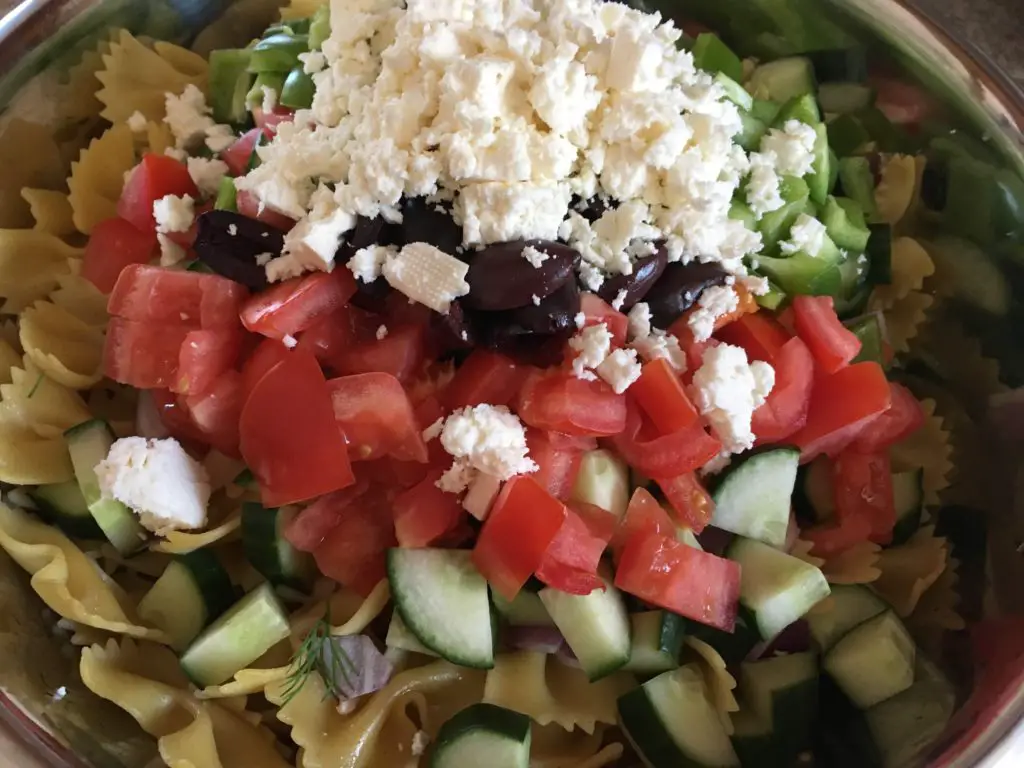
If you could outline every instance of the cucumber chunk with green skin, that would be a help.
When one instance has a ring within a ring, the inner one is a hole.
[[[604,579],[605,589],[597,589],[586,595],[573,595],[551,588],[541,590],[539,597],[591,682],[601,679],[623,667],[629,660],[631,652],[631,626],[623,595],[608,579]]]
[[[888,610],[889,606],[868,587],[861,585],[831,585],[831,610],[814,612],[806,616],[812,638],[816,646],[822,654],[826,653],[841,639],[854,628]]]
[[[769,100],[754,98],[750,112],[753,117],[766,125],[770,125],[774,124],[782,105]]]
[[[753,454],[725,471],[712,494],[715,504],[715,508],[710,524],[727,531],[758,540],[779,548],[784,546],[789,523],[791,504],[800,456],[799,449],[779,448]]]
[[[863,252],[868,244],[871,233],[865,220],[862,208],[853,199],[828,196],[820,215],[820,220],[825,226],[829,236],[838,248],[857,253]]]
[[[530,760],[531,719],[526,715],[487,703],[477,703],[459,712],[443,724],[438,732],[429,762],[430,768],[467,768],[471,766],[487,766],[491,768],[528,768]]]
[[[897,546],[908,541],[919,528],[921,523],[923,510],[923,470],[918,469],[900,473],[893,473],[892,481],[894,505],[896,516],[896,521],[893,531],[892,546]]]
[[[104,535],[90,511],[77,479],[63,483],[38,486],[27,493],[37,507],[39,515],[45,521],[56,526],[69,536],[81,539],[103,539]]]
[[[870,106],[874,103],[875,97],[874,89],[860,83],[842,82],[821,84],[818,91],[818,100],[822,110],[826,113],[845,115],[853,113]]]
[[[875,768],[882,765],[882,757],[875,743],[863,713],[848,698],[830,676],[826,674],[820,677],[819,684],[820,717],[814,740],[814,752],[816,760],[820,760],[822,765],[833,766],[840,768],[861,768],[868,766]]]
[[[98,418],[72,427],[64,433],[68,446],[73,467],[82,494],[96,523],[106,537],[121,554],[131,554],[142,547],[147,534],[134,513],[122,503],[113,499],[102,497],[95,469],[98,464],[105,459],[116,438],[108,423]]]
[[[630,658],[624,669],[633,672],[654,674],[673,669],[679,666],[679,660],[686,634],[687,623],[684,618],[663,609],[630,614],[630,619],[632,630],[632,645]]]
[[[298,507],[266,508],[256,502],[246,502],[242,504],[241,523],[241,533],[245,557],[256,570],[274,585],[282,584],[301,590],[307,589],[316,573],[312,558],[308,553],[297,550],[282,533],[298,512]]]
[[[742,148],[748,152],[754,152],[758,150],[762,139],[767,132],[767,125],[746,111],[740,109],[741,131],[732,139]],[[755,229],[755,226],[749,226],[750,229]]]
[[[870,314],[845,323],[847,327],[861,342],[861,349],[857,356],[853,359],[852,363],[867,362],[875,362],[884,367],[888,367],[884,352],[884,341],[880,322],[877,314]]]
[[[866,217],[869,222],[875,220],[878,214],[874,198],[875,180],[868,160],[863,157],[844,157],[839,160],[839,182],[845,196],[855,200],[861,207]]]
[[[611,513],[620,520],[624,517],[630,497],[629,467],[613,453],[602,449],[595,449],[584,453],[581,458],[580,465],[571,496],[573,500],[595,505]]]
[[[751,613],[760,638],[771,641],[785,628],[808,613],[811,608],[830,594],[829,584],[819,569],[801,560],[760,541],[737,537],[727,550],[726,556],[741,566],[740,603]]]
[[[818,705],[818,684],[819,678],[818,659],[813,652],[799,652],[741,664],[740,687],[744,701],[749,704],[757,719],[770,722],[773,735],[773,750],[786,765],[792,764],[797,755],[810,746]]]
[[[778,242],[787,236],[798,216],[808,210],[809,196],[809,189],[807,184],[803,179],[791,176],[785,176],[780,180],[779,191],[784,203],[781,208],[764,214],[759,222],[758,230],[762,235],[764,245],[763,252],[773,251],[777,246]]]
[[[208,550],[201,549],[175,557],[139,603],[138,612],[142,619],[165,632],[171,640],[171,647],[180,652],[186,649],[207,624],[219,617],[230,607],[237,597],[235,587],[217,557]]]
[[[696,39],[691,50],[695,67],[699,69],[714,73],[722,73],[733,81],[740,82],[743,77],[743,65],[739,57],[714,33],[701,33]]]
[[[495,608],[510,626],[555,626],[554,622],[537,593],[523,589],[517,595],[510,603],[496,591],[492,590],[491,595]]]
[[[435,657],[439,657],[437,653],[423,645],[409,629],[402,620],[398,611],[394,611],[391,618],[385,640],[385,646]]]
[[[290,629],[288,618],[269,584],[263,584],[244,597],[200,634],[181,657],[182,669],[200,687],[220,684],[232,677],[236,672],[248,666],[275,645],[289,637]]]
[[[832,461],[826,456],[819,456],[809,463],[799,468],[793,496],[793,508],[799,522],[806,526],[827,522],[834,516],[835,507],[833,493],[832,470]]]
[[[915,645],[906,629],[892,610],[887,611],[857,626],[836,643],[823,658],[823,668],[857,707],[865,710],[904,691],[913,684],[916,653]]]
[[[284,76],[298,63],[298,55],[310,51],[308,35],[302,34],[295,35],[275,34],[261,40],[252,47],[248,70],[253,73],[278,73]]]
[[[737,664],[747,658],[753,649],[762,642],[754,616],[744,605],[740,604],[737,611],[736,623],[732,633],[695,622],[690,622],[688,628],[690,635],[712,646],[729,665]]]
[[[457,550],[391,548],[387,555],[387,574],[396,608],[406,626],[423,645],[449,661],[463,666],[488,669],[494,667],[494,646],[491,614],[487,583],[471,562],[469,550]]]
[[[786,293],[777,285],[769,280],[768,283],[768,292],[762,295],[757,296],[756,300],[759,306],[775,311],[780,309],[787,298]]]
[[[248,49],[219,49],[211,52],[209,58],[209,84],[210,104],[215,122],[236,124],[245,122],[248,116],[247,111],[246,96],[249,90],[252,78],[248,68],[251,54]]]
[[[618,709],[620,722],[631,743],[643,757],[645,763],[653,768],[730,768],[740,764],[718,713],[711,702],[702,673],[696,664],[690,664],[675,670],[665,672],[619,698]]]
[[[750,110],[753,105],[753,97],[734,79],[722,73],[717,73],[714,77],[714,82],[721,86],[724,92],[725,97],[742,110]]]
[[[233,177],[226,176],[220,180],[214,206],[215,210],[224,210],[237,212],[237,189],[235,185],[235,181]]]
[[[813,170],[807,177],[810,199],[819,206],[824,204],[831,190],[832,180],[831,164],[832,157],[828,143],[827,127],[820,123],[814,126],[816,137],[813,152],[814,158],[812,166]]]
[[[812,63],[805,57],[799,56],[780,59],[758,66],[751,75],[747,83],[749,90],[759,98],[766,98],[772,101],[783,103],[797,96],[815,93],[816,83]]]

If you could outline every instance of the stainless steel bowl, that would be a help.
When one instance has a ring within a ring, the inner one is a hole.
[[[0,1],[0,74],[0,223],[0,227],[29,226],[28,211],[19,194],[21,186],[62,187],[69,162],[95,129],[95,117],[69,96],[68,72],[112,27],[121,26],[156,38],[193,43],[202,53],[220,44],[255,37],[275,16],[278,0],[40,0],[25,0],[17,4]],[[19,568],[0,553],[0,763],[19,765],[131,768],[148,764],[156,749],[125,713],[89,693],[78,678],[74,656],[51,632],[55,617],[46,613]],[[871,33],[893,59],[942,95],[1001,155],[1007,167],[1024,177],[1024,54],[1016,51],[990,49],[987,55],[966,40],[1003,40],[1008,32],[992,28],[1001,19],[1020,22],[1020,0],[993,0],[949,6],[946,0],[828,0],[839,21]],[[984,458],[972,462],[974,484],[981,489],[975,504],[987,517],[989,530],[985,614],[1024,617],[1024,562],[1018,552],[1024,528],[1024,448],[996,442],[984,427],[985,402],[974,387],[949,387],[963,410]],[[1004,768],[1024,765],[1024,647],[999,658],[999,665],[951,725],[932,759],[933,766]],[[993,353],[1017,385],[1024,384],[1024,336],[1018,346],[1013,338]],[[681,10],[688,11],[693,3],[678,2]]]

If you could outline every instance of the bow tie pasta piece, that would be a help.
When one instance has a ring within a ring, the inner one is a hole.
[[[881,178],[875,190],[875,199],[879,220],[890,225],[898,224],[909,210],[914,199],[918,185],[919,171],[914,155],[883,155],[880,174]]]
[[[294,20],[307,18],[311,16],[322,6],[326,4],[327,0],[289,0],[288,4],[281,8],[280,12],[281,18],[285,22]]]
[[[908,237],[900,237],[893,242],[891,256],[891,284],[876,286],[872,294],[870,305],[871,309],[886,310],[913,291],[920,291],[923,287],[926,279],[935,273],[935,266],[927,251],[919,242]]]
[[[945,538],[934,536],[935,526],[929,525],[922,528],[905,544],[884,550],[879,558],[877,566],[881,573],[872,586],[894,609],[902,617],[908,617],[913,613],[919,601],[926,591],[938,581],[948,564],[948,544]]]
[[[830,584],[861,584],[870,583],[878,579],[881,573],[878,567],[878,563],[882,549],[879,545],[869,542],[860,542],[844,551],[836,554],[826,559],[821,568],[822,572]]]
[[[33,229],[60,237],[71,235],[77,231],[74,225],[72,209],[66,193],[53,190],[26,187],[21,189],[21,197],[29,206],[30,212],[34,220]]]
[[[71,273],[71,261],[77,261],[82,255],[82,249],[72,247],[53,234],[39,230],[23,229],[19,230],[0,230],[0,296],[5,300],[0,310],[6,314],[17,314],[34,302],[47,296],[58,284],[58,277]]]
[[[162,538],[153,545],[152,549],[157,552],[172,554],[183,554],[214,545],[232,535],[240,529],[241,523],[241,515],[240,510],[231,514],[221,523],[204,531],[168,530],[162,534]]]
[[[124,184],[124,174],[135,165],[134,139],[131,129],[123,122],[116,123],[82,150],[77,161],[71,164],[71,173],[67,181],[69,192],[69,202],[73,211],[73,220],[77,230],[88,235],[96,224],[117,214],[117,203],[121,195]]]
[[[20,421],[33,430],[40,438],[60,438],[67,429],[90,419],[91,415],[84,400],[77,392],[54,381],[46,376],[27,359],[22,367],[15,366],[10,369],[11,383],[0,384],[0,411]]]
[[[907,352],[910,347],[910,341],[918,335],[927,318],[927,313],[936,300],[931,296],[918,291],[912,291],[901,299],[897,300],[884,314],[891,344],[896,352]]]
[[[954,467],[951,459],[953,451],[950,441],[950,433],[946,430],[943,418],[936,415],[936,401],[929,399],[920,400],[925,416],[925,422],[919,430],[891,448],[891,457],[894,471],[918,468],[923,470],[924,505],[928,506],[938,504],[940,500],[940,493],[948,487]]]
[[[75,478],[66,442],[62,437],[42,438],[12,412],[0,410],[0,481],[16,485],[38,485],[67,482]]]
[[[733,733],[733,724],[730,714],[740,709],[734,693],[737,683],[736,679],[727,670],[725,661],[713,647],[701,640],[693,637],[687,637],[685,641],[688,648],[695,654],[713,704],[719,715],[726,733],[730,735]]]
[[[81,261],[69,259],[71,268],[69,273],[57,278],[58,288],[51,293],[49,298],[55,305],[64,309],[90,327],[105,331],[109,318],[107,311],[107,297],[95,287],[93,283],[80,275]]]
[[[65,309],[49,301],[39,301],[22,312],[20,319],[20,339],[27,358],[41,371],[57,382],[73,389],[87,389],[102,379],[102,360],[104,339],[102,331],[88,325]]]

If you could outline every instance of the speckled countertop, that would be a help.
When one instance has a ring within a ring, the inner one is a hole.
[[[1024,89],[1024,0],[912,0],[913,4],[918,5],[955,36],[961,37],[987,55]]]

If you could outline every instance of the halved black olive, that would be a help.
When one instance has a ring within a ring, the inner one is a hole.
[[[470,317],[463,308],[459,300],[453,300],[449,306],[448,314],[432,313],[431,318],[431,329],[443,355],[452,351],[470,349],[476,345],[477,335]]]
[[[505,349],[512,341],[532,337],[558,335],[575,332],[575,316],[580,310],[580,292],[575,280],[570,280],[554,293],[536,305],[532,303],[512,310],[475,312],[471,315],[479,330],[481,342],[486,346],[500,350]]]
[[[491,311],[510,310],[520,307],[531,308],[534,296],[543,300],[572,280],[581,255],[567,245],[549,241],[539,240],[523,241],[519,240],[490,245],[472,255],[466,279],[471,291],[462,299],[465,306],[475,309]],[[535,266],[522,255],[524,248],[529,246],[549,256],[539,266]]]
[[[598,292],[599,296],[609,303],[614,302],[622,291],[627,292],[619,310],[627,311],[638,302],[642,301],[664,272],[667,265],[667,251],[663,243],[657,243],[655,253],[637,260],[634,264],[633,272],[629,275],[617,274],[606,278]]]
[[[223,210],[215,210],[201,214],[197,221],[197,236],[193,247],[199,259],[214,272],[246,286],[253,291],[264,290],[268,284],[265,267],[258,262],[258,257],[268,253],[275,257],[281,253],[284,241],[284,233],[276,228],[234,212]]]
[[[351,304],[366,311],[374,313],[384,313],[387,300],[394,290],[383,277],[378,277],[374,282],[366,283],[358,279],[356,280],[357,290],[350,300]],[[342,265],[337,265],[336,268],[346,268]]]
[[[595,222],[603,216],[608,210],[614,210],[617,206],[617,202],[611,198],[595,196],[586,201],[576,196],[570,204],[571,209],[577,212],[591,223]]]
[[[667,328],[681,315],[696,303],[703,291],[708,287],[726,284],[727,273],[718,263],[701,263],[695,260],[687,264],[675,263],[668,265],[660,278],[650,289],[645,298],[651,312],[653,324],[657,327]]]
[[[459,256],[458,249],[462,246],[463,236],[462,228],[456,224],[449,211],[435,203],[430,203],[424,197],[404,198],[401,203],[401,210],[403,217],[402,230],[405,243],[425,242],[450,255]]]

